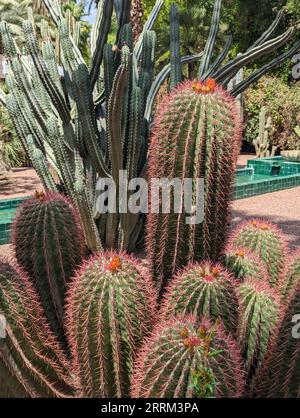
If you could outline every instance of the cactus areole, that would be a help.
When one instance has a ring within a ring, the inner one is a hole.
[[[155,213],[150,209],[147,232],[148,248],[152,265],[152,273],[160,288],[164,283],[178,269],[192,262],[207,258],[217,260],[222,252],[227,230],[227,215],[238,154],[240,149],[241,137],[241,122],[234,99],[213,79],[209,78],[205,81],[189,81],[181,84],[163,101],[158,110],[153,131],[150,149],[148,178],[193,179],[192,203],[196,207],[204,201],[204,219],[202,223],[186,224],[186,215],[183,208],[182,213],[174,213],[174,200],[171,196],[171,214]],[[204,179],[204,190],[199,189],[197,179]],[[152,205],[154,194],[151,190],[150,201]],[[158,199],[161,203],[161,196],[157,196]]]

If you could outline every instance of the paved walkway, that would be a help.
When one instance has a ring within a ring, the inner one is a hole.
[[[33,194],[35,190],[40,190],[42,187],[40,183],[39,179],[34,169],[28,168],[21,168],[17,169],[13,169],[10,174],[9,172],[8,181],[0,185],[0,199],[15,198]]]

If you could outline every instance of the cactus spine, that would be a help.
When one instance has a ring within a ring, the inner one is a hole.
[[[255,382],[253,392],[255,396],[262,397],[272,397],[295,398],[300,396],[300,356],[299,333],[299,325],[300,299],[300,281],[294,288],[287,302],[282,321],[278,329],[276,341],[269,353],[268,357],[262,370]]]
[[[225,334],[221,324],[217,323],[213,325],[205,317],[198,321],[194,316],[172,319],[157,325],[151,337],[146,340],[135,364],[135,369],[132,381],[132,397],[176,398],[211,397],[241,397],[244,386],[243,375],[239,350],[234,340]]]
[[[166,291],[166,295],[162,304],[162,309],[161,316],[167,320],[174,316],[192,314],[196,317],[206,316],[213,320],[218,319],[222,321],[227,331],[235,332],[236,328],[238,309],[238,302],[235,293],[235,284],[233,279],[227,271],[219,265],[214,265],[209,262],[203,262],[199,264],[189,266],[181,273],[171,281]]]
[[[148,218],[147,235],[147,243],[151,264],[152,273],[157,283],[158,287],[162,288],[177,269],[204,258],[218,259],[223,249],[227,228],[228,209],[238,152],[240,148],[240,140],[241,128],[234,101],[223,89],[215,84],[213,79],[205,83],[185,82],[172,92],[163,102],[158,110],[150,148],[148,177],[162,179],[179,179],[182,183],[176,186],[177,200],[182,205],[177,211],[172,201],[170,214],[158,213],[151,207]],[[200,223],[185,220],[193,209],[185,210],[183,203],[183,191],[180,187],[185,179],[193,179],[192,191],[185,196],[186,202],[192,202],[193,208],[197,207],[199,217],[202,208],[200,184],[197,179],[204,178],[204,221]],[[160,203],[159,191],[151,188],[151,205],[155,204],[157,199]]]
[[[70,365],[64,356],[46,321],[37,295],[32,285],[24,273],[7,260],[0,258],[0,313],[6,321],[5,338],[1,339],[0,350],[0,381],[5,379],[5,384],[0,386],[0,396],[23,397],[61,397],[74,395],[73,383],[70,374]]]
[[[242,246],[255,252],[262,260],[270,276],[270,283],[273,288],[276,285],[284,267],[285,256],[286,252],[286,241],[284,236],[279,229],[275,225],[259,219],[252,219],[254,220],[247,221],[241,224],[233,233],[229,241],[233,247],[238,247]]]
[[[81,263],[84,253],[84,242],[78,214],[68,199],[59,194],[49,193],[45,194],[37,192],[35,197],[26,200],[19,209],[13,227],[13,239],[17,260],[20,265],[30,277],[40,297],[47,318],[53,331],[60,340],[64,341],[64,303],[66,287],[74,273],[77,266]]]
[[[253,252],[245,248],[241,247],[233,247],[229,245],[226,249],[223,258],[224,264],[228,270],[232,272],[237,280],[242,281],[248,277],[261,281],[265,281],[269,282],[270,279],[269,274],[260,257]]]
[[[75,361],[75,369],[77,370],[81,386],[81,394],[86,397],[123,397],[129,395],[130,380],[135,354],[143,339],[151,329],[155,307],[155,293],[146,271],[140,268],[138,261],[122,253],[108,252],[96,255],[82,267],[76,276],[70,288],[67,306],[68,322],[67,326],[71,348]]]
[[[251,279],[247,279],[239,287],[237,291],[239,299],[240,312],[238,330],[238,340],[240,344],[245,362],[245,366],[248,376],[248,384],[251,384],[253,378],[261,366],[268,352],[268,348],[273,341],[277,331],[278,323],[281,317],[280,303],[279,298],[275,291],[266,283]]]

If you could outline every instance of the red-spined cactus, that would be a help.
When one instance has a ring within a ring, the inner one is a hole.
[[[293,398],[300,397],[300,304],[300,283],[299,281],[291,293],[287,302],[282,321],[278,329],[276,341],[274,345],[270,348],[267,359],[261,371],[255,380],[253,392],[254,396],[263,397],[272,397]]]
[[[56,339],[52,333],[46,320],[36,292],[26,275],[11,262],[0,257],[0,304],[1,326],[5,325],[5,338],[0,339],[0,397],[62,397],[74,395],[73,381],[71,377],[71,366],[65,357]]]
[[[147,247],[153,276],[157,283],[158,288],[162,289],[176,271],[192,262],[196,262],[205,258],[217,261],[224,247],[227,228],[227,217],[238,153],[240,149],[241,125],[234,99],[213,81],[209,79],[204,83],[185,82],[175,89],[162,103],[158,109],[151,140],[148,168],[148,178],[150,185],[150,210],[147,227]],[[184,194],[176,185],[171,195],[170,213],[165,214],[161,209],[157,214],[156,202],[161,203],[161,196],[150,182],[154,179],[193,179],[193,189],[190,194]],[[188,210],[181,206],[179,213],[172,200],[175,191],[179,198],[179,204],[183,205],[184,199],[195,207],[201,201],[202,190],[199,194],[196,179],[200,178],[204,179],[204,222],[201,218],[201,204],[198,210],[199,219],[189,225],[190,219],[186,219]]]
[[[300,250],[298,250],[287,259],[286,266],[281,278],[279,286],[280,288],[280,292],[284,301],[288,301],[289,297],[293,291],[294,287],[300,282]]]
[[[130,388],[130,379],[135,355],[144,338],[151,330],[155,309],[156,295],[147,270],[141,268],[141,262],[123,253],[109,251],[109,252],[97,254],[84,264],[76,276],[70,287],[67,306],[67,326],[70,344],[81,386],[81,395],[85,397],[121,397],[128,396]]]
[[[240,311],[238,329],[238,341],[240,345],[245,362],[245,366],[248,376],[248,383],[250,386],[253,378],[261,366],[263,361],[266,357],[268,350],[274,341],[281,315],[281,307],[279,295],[273,290],[267,282],[260,282],[254,279],[247,279],[238,287],[237,294],[238,292]]]
[[[241,223],[237,229],[233,233],[229,240],[230,246],[238,248],[242,246],[253,251],[258,255],[259,255],[270,275],[270,283],[273,288],[276,285],[283,270],[286,256],[286,240],[283,234],[277,226],[275,225],[260,219],[252,219],[252,220]]]
[[[244,377],[239,349],[235,341],[225,333],[223,326],[218,322],[214,324],[204,317],[200,321],[192,316],[183,318],[177,317],[157,325],[152,335],[146,341],[136,360],[132,383],[132,397],[146,398],[150,397],[159,398],[228,397],[241,397],[244,387]]]
[[[84,253],[84,240],[78,215],[70,201],[60,194],[54,193],[37,193],[34,197],[25,201],[19,209],[13,227],[13,241],[18,262],[30,277],[39,295],[47,317],[52,329],[60,340],[64,342],[64,302],[66,287],[76,268],[82,261]]]
[[[166,294],[162,303],[161,316],[165,319],[169,319],[174,316],[192,314],[196,317],[206,316],[213,320],[221,320],[228,331],[235,331],[237,322],[238,310],[238,301],[235,292],[236,285],[232,276],[221,265],[212,263],[207,260],[201,263],[188,266],[187,268],[172,280],[166,290]]]
[[[267,270],[260,257],[250,250],[246,248],[240,247],[234,247],[229,245],[225,250],[223,258],[224,264],[228,270],[232,272],[237,280],[241,282],[246,278],[250,277],[259,281],[265,281],[269,282],[270,278]]]

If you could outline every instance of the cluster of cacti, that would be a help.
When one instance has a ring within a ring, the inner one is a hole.
[[[273,146],[271,151],[269,150],[270,146],[270,137],[273,129],[272,120],[271,116],[269,116],[266,121],[266,117],[267,109],[264,107],[262,107],[259,118],[259,134],[256,140],[253,140],[253,144],[255,148],[257,158],[272,157],[274,156],[278,146]]]
[[[146,340],[136,362],[136,371],[133,376],[132,383],[132,397],[172,398],[241,397],[244,387],[244,376],[240,354],[236,342],[226,334],[221,324],[217,323],[213,324],[204,317],[200,321],[197,317],[192,316],[184,318],[177,318],[161,323],[155,328],[151,337]]]
[[[181,57],[178,14],[175,5],[171,11],[171,62],[154,77],[154,63],[155,33],[151,30],[165,1],[157,0],[142,30],[141,23],[141,2],[102,0],[97,2],[97,15],[91,36],[91,66],[87,66],[78,47],[80,26],[74,22],[69,13],[63,14],[59,0],[42,0],[58,30],[62,66],[58,72],[55,49],[47,36],[47,27],[43,23],[42,32],[45,42],[40,50],[35,34],[33,18],[23,23],[29,60],[21,54],[5,22],[1,23],[0,30],[4,53],[11,63],[7,81],[9,93],[0,92],[1,103],[7,107],[17,132],[32,164],[36,169],[46,189],[52,191],[63,190],[75,203],[80,213],[88,247],[92,250],[98,250],[105,246],[133,250],[143,235],[144,214],[105,213],[97,205],[96,183],[99,178],[113,179],[116,184],[116,195],[118,199],[119,185],[118,172],[127,169],[127,180],[141,176],[146,166],[148,139],[151,126],[153,103],[162,83],[171,75],[171,88],[180,82],[182,77],[181,65],[195,61],[202,57],[199,73],[201,83],[212,77],[225,88],[241,69],[249,63],[278,49],[290,40],[294,32],[294,28],[271,40],[281,20],[281,12],[267,31],[245,52],[223,65],[233,38],[228,39],[221,54],[213,61],[214,48],[220,21],[221,0],[216,0],[210,33],[204,52],[191,56]],[[252,83],[258,80],[265,72],[286,60],[299,48],[299,41],[292,48],[232,87],[231,94],[237,97]],[[210,120],[210,115],[219,120],[215,129],[224,129],[227,135],[232,132],[232,123],[228,123],[228,100],[223,112],[219,112],[217,102],[210,103],[214,110],[210,110],[209,98],[205,98],[207,108],[200,118],[198,106],[195,112],[200,121],[208,116],[210,129],[214,131],[215,121]],[[114,12],[117,19],[118,27],[114,46],[107,44]],[[209,220],[205,230],[216,230],[214,221]],[[230,155],[234,155],[236,144],[234,143]],[[221,155],[214,155],[211,162],[218,159]],[[208,134],[212,141],[213,134],[211,130]],[[174,112],[177,120],[178,108]],[[228,200],[226,190],[224,200]],[[225,209],[220,216],[225,217]],[[206,145],[210,147],[210,139]]]
[[[150,332],[154,319],[156,299],[154,288],[148,275],[139,265],[139,261],[122,253],[109,252],[93,256],[77,273],[69,292],[67,306],[67,327],[71,349],[75,362],[75,368],[80,381],[80,395],[87,397],[123,397],[129,395],[130,381],[135,355],[144,338]]]
[[[205,316],[215,321],[221,319],[227,331],[235,332],[237,323],[238,309],[238,302],[235,293],[235,285],[233,277],[220,265],[216,264],[214,265],[210,262],[203,262],[198,264],[189,266],[181,273],[177,277],[173,278],[169,286],[167,287],[162,305],[161,317],[167,320],[174,316],[191,314],[197,317]]]
[[[109,251],[95,254],[79,268],[69,284],[64,323],[67,334],[71,359],[66,360],[57,340],[51,332],[33,284],[21,270],[4,261],[0,261],[0,315],[5,317],[7,335],[0,347],[0,396],[18,397],[62,396],[107,397],[205,397],[275,396],[294,397],[300,394],[300,363],[298,339],[299,306],[298,253],[288,262],[277,285],[272,288],[269,283],[270,277],[259,256],[238,247],[228,246],[226,255],[221,260],[224,265],[205,260],[197,264],[191,264],[173,278],[160,302],[149,271],[143,262],[123,252]],[[45,254],[51,254],[52,249],[45,246]],[[236,263],[236,257],[242,258]],[[239,230],[231,234],[235,236]]]
[[[226,236],[227,215],[232,189],[237,158],[240,149],[241,127],[234,101],[223,88],[218,86],[210,79],[205,83],[186,82],[173,91],[160,106],[157,113],[149,155],[149,178],[166,178],[193,179],[192,190],[184,197],[184,190],[181,190],[182,196],[178,195],[178,187],[171,195],[182,205],[176,214],[174,205],[171,201],[171,213],[156,213],[150,209],[148,217],[147,234],[148,254],[150,258],[153,276],[159,288],[163,288],[170,277],[179,269],[190,263],[206,258],[218,260],[223,249]],[[199,220],[187,222],[187,216],[191,216],[192,208],[196,208]],[[204,219],[202,223],[201,215],[202,192],[204,196]],[[191,203],[190,214],[184,205],[184,198]],[[203,191],[197,179],[204,179]],[[160,192],[151,188],[151,194]],[[162,196],[156,198],[161,202]]]
[[[65,294],[67,286],[76,269],[82,262],[85,250],[82,231],[78,214],[69,200],[62,195],[55,193],[42,193],[36,192],[35,197],[26,200],[18,210],[14,224],[13,239],[17,261],[31,279],[41,300],[46,316],[53,331],[60,340],[64,341],[64,310]]]
[[[241,125],[234,100],[224,89],[240,68],[285,44],[291,37],[293,29],[274,39],[270,39],[281,19],[282,13],[256,43],[243,54],[222,66],[230,46],[230,40],[213,63],[212,59],[220,18],[221,0],[216,0],[211,30],[204,52],[195,57],[180,57],[178,14],[174,6],[171,11],[171,63],[159,73],[153,84],[155,36],[151,29],[164,0],[158,0],[142,33],[134,45],[130,21],[130,1],[99,0],[97,21],[92,34],[92,66],[88,68],[68,30],[57,1],[44,0],[60,32],[64,77],[59,75],[52,44],[46,41],[41,54],[35,38],[32,22],[25,22],[24,29],[33,64],[29,68],[21,58],[5,24],[1,24],[1,34],[6,54],[12,57],[10,71],[7,81],[10,92],[7,96],[0,94],[14,119],[16,129],[47,190],[61,190],[72,198],[80,214],[87,244],[90,250],[100,249],[103,243],[110,247],[134,248],[141,235],[143,224],[139,214],[117,213],[100,214],[97,206],[93,209],[97,177],[113,179],[118,186],[115,195],[119,197],[119,169],[127,169],[127,180],[138,176],[145,168],[152,105],[160,85],[171,73],[171,93],[160,106],[152,136],[148,178],[192,180],[188,197],[179,190],[180,212],[161,213],[149,213],[147,237],[150,269],[142,266],[143,262],[117,250],[96,252],[71,276],[82,255],[79,223],[68,201],[56,195],[39,195],[25,203],[16,220],[14,238],[17,258],[30,277],[4,260],[0,262],[0,321],[4,316],[6,336],[0,344],[0,395],[33,397],[54,396],[119,397],[239,397],[251,393],[257,396],[300,396],[300,349],[293,326],[300,311],[298,255],[285,267],[285,239],[276,227],[259,219],[242,224],[226,243],[228,206],[240,140]],[[230,92],[235,97],[269,69],[282,62],[299,48],[299,41],[294,47],[234,86]],[[181,64],[195,59],[202,55],[198,81],[181,83]],[[49,326],[63,326],[68,338],[70,362],[66,358]],[[106,45],[114,8],[119,24],[115,47]],[[162,198],[150,187],[151,205]],[[204,180],[204,200],[199,193],[199,178]],[[65,287],[69,279],[67,298],[64,302]],[[176,197],[176,184],[170,196]],[[204,219],[200,216],[204,204]],[[66,308],[65,319],[61,307]]]
[[[71,369],[69,363],[52,333],[46,320],[36,292],[26,275],[8,260],[0,258],[0,314],[4,317],[6,325],[5,332],[5,338],[1,338],[0,351],[0,397],[57,397],[74,395],[74,383],[71,376]]]
[[[260,219],[254,219],[240,224],[235,232],[230,239],[230,244],[234,247],[238,247],[242,246],[254,252],[260,257],[266,268],[270,276],[269,280],[272,287],[274,287],[278,282],[281,274],[284,268],[286,253],[286,243],[283,235],[275,225]]]

